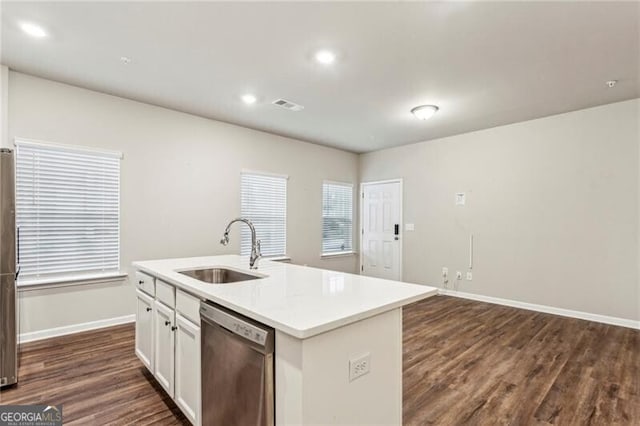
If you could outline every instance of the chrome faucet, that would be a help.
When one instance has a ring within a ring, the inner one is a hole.
[[[229,244],[229,235],[230,229],[232,224],[236,222],[242,222],[248,225],[250,229],[251,233],[252,246],[249,263],[250,269],[258,269],[257,263],[261,255],[260,247],[261,245],[261,241],[256,239],[256,233],[255,228],[251,221],[247,219],[241,218],[237,218],[228,223],[223,236],[223,237],[220,241],[221,244],[225,246]]]

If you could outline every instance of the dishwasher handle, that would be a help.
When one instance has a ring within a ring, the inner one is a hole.
[[[248,319],[245,319],[202,301],[200,309],[200,314],[203,321],[219,325],[233,334],[239,337],[250,341],[262,349],[265,353],[273,352],[274,344],[274,333],[272,329],[262,326]]]

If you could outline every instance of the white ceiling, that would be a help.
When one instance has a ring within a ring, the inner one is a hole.
[[[640,96],[640,2],[613,3],[573,2],[453,3],[271,3],[188,3],[2,2],[2,62],[16,70],[178,110],[356,152],[362,152],[436,138],[632,98]],[[19,30],[17,23],[24,20],[41,24],[51,35],[45,39],[31,39]],[[408,112],[418,104],[436,104],[442,109],[430,121],[420,122]],[[319,48],[335,49],[339,57],[331,68],[314,63],[313,54]],[[291,112],[269,104],[279,97],[304,105],[304,111]],[[248,107],[239,98],[248,91],[258,95],[258,104]],[[619,84],[608,90],[605,81],[618,78]],[[120,62],[121,55],[133,58],[129,66]]]

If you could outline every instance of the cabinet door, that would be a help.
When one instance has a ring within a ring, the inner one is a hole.
[[[174,370],[175,316],[174,310],[155,300],[155,319],[154,323],[155,331],[155,357],[154,362],[155,366],[154,375],[156,379],[169,395],[173,398],[174,392]]]
[[[175,387],[175,400],[177,404],[182,410],[188,419],[196,426],[200,426],[200,400],[201,402],[200,381],[201,374],[200,367],[200,327],[183,317],[178,313],[176,313],[176,320],[177,328],[176,332]]]
[[[153,312],[154,302],[151,297],[138,290],[137,289],[136,294],[137,299],[136,304],[135,342],[135,353],[144,365],[152,372],[154,371],[154,333],[153,327],[154,323],[153,319],[154,317]]]

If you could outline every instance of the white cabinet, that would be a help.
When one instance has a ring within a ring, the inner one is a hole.
[[[136,277],[137,289],[135,353],[154,376],[157,381],[178,406],[194,426],[201,426],[201,386],[200,319],[199,315],[200,299],[176,288],[172,285],[146,274],[137,272]]]
[[[175,319],[175,311],[157,300],[156,299],[154,313],[155,342],[154,363],[155,367],[153,371],[155,377],[160,384],[172,398],[174,394],[174,369]]]
[[[189,420],[195,425],[200,425],[200,402],[201,398],[200,381],[201,374],[200,367],[200,327],[196,325],[184,317],[180,313],[176,313],[176,320],[175,363],[175,394],[174,398],[177,404]]]
[[[154,322],[154,316],[153,312],[154,302],[153,298],[137,289],[136,294],[136,313],[135,336],[135,353],[144,365],[151,371],[153,371],[154,365],[154,332],[153,328]]]
[[[135,275],[136,285],[137,288],[153,297],[155,294],[155,279],[151,276],[147,274],[137,271]]]

